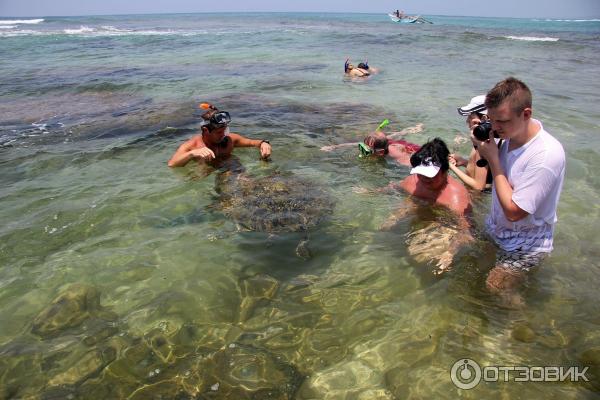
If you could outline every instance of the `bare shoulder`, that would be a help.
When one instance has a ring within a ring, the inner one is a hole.
[[[400,180],[399,187],[408,192],[412,194],[415,191],[417,179],[416,175],[413,174],[408,176],[401,181]]]
[[[469,192],[463,184],[459,182],[455,179],[449,177],[449,184],[446,189],[446,192],[442,199],[446,204],[450,208],[456,211],[458,214],[463,215],[469,213],[471,209],[471,196]]]
[[[463,195],[468,197],[469,196],[469,192],[465,186],[460,182],[454,178],[450,176],[448,176],[448,183],[449,181],[448,189],[457,194]]]
[[[202,140],[202,136],[200,134],[192,136],[190,139],[187,140],[180,146],[189,150],[197,148],[204,146],[204,144]]]

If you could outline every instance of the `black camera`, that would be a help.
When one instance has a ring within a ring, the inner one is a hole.
[[[485,141],[489,139],[489,134],[492,129],[492,125],[490,121],[485,121],[474,127],[473,132],[473,136],[480,141]],[[475,163],[479,167],[484,167],[488,165],[488,161],[482,158]],[[494,137],[499,139],[499,136],[494,130]],[[476,148],[478,146],[473,146]]]
[[[476,126],[473,130],[473,134],[475,138],[481,141],[484,141],[489,139],[489,134],[492,129],[492,127],[491,122],[487,121],[485,121]],[[494,132],[494,137],[498,137],[499,136],[495,133]]]

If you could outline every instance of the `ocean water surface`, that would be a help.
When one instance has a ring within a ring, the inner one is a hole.
[[[600,389],[600,271],[599,218],[600,19],[558,20],[427,16],[433,25],[395,24],[384,14],[253,13],[16,18],[0,19],[0,354],[0,398],[396,399],[447,398],[598,398]],[[455,110],[511,74],[527,82],[534,94],[534,115],[563,145],[567,155],[567,173],[559,207],[554,252],[521,288],[522,306],[509,306],[485,290],[485,278],[494,261],[495,249],[481,233],[490,195],[474,193],[473,242],[460,249],[449,272],[436,277],[432,262],[456,236],[455,222],[442,211],[423,206],[389,230],[382,229],[389,215],[408,201],[404,193],[361,192],[355,188],[379,189],[408,175],[406,166],[360,159],[354,146],[325,153],[320,147],[358,141],[388,118],[387,132],[406,130],[406,139],[419,144],[438,136],[464,156],[470,151],[464,120]],[[285,229],[274,229],[266,214],[248,217],[256,203],[237,197],[224,201],[228,172],[190,163],[185,168],[169,169],[165,163],[178,146],[197,131],[196,106],[205,100],[232,114],[231,130],[253,138],[269,139],[274,149],[271,162],[259,161],[257,149],[235,149],[235,164],[242,165],[254,191],[284,199],[270,207],[311,202]],[[461,390],[450,380],[452,364],[468,357],[483,366],[588,366],[583,382],[482,382],[472,390]],[[343,63],[348,56],[355,64],[366,59],[381,72],[359,82],[343,77]]]

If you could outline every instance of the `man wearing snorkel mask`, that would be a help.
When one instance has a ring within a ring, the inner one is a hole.
[[[261,158],[266,159],[271,155],[271,146],[268,140],[255,140],[247,138],[235,133],[229,132],[229,125],[231,118],[228,112],[224,111],[220,111],[213,105],[206,103],[201,103],[199,107],[202,119],[201,134],[195,136],[183,143],[176,151],[168,162],[168,167],[180,167],[186,165],[190,160],[194,159],[198,161],[211,162],[217,159],[222,159],[230,156],[234,147],[255,147],[259,149]]]

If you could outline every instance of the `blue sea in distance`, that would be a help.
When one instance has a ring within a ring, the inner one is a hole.
[[[386,14],[224,13],[200,14],[17,18],[0,19],[0,398],[121,398],[320,399],[491,398],[596,398],[600,389],[600,246],[599,242],[600,152],[600,19],[525,19],[423,16],[434,24],[396,24]],[[455,238],[450,216],[424,205],[389,231],[380,229],[390,214],[407,202],[405,193],[360,193],[356,188],[379,189],[408,175],[407,167],[360,159],[354,146],[326,153],[320,147],[359,141],[387,118],[386,132],[405,131],[407,140],[420,144],[434,137],[445,139],[452,151],[467,155],[470,150],[464,119],[455,110],[509,75],[527,82],[534,94],[534,115],[565,146],[567,172],[558,212],[554,252],[521,288],[522,306],[509,306],[485,290],[485,278],[494,261],[495,249],[481,232],[491,195],[473,193],[475,241],[458,251],[451,271],[435,277],[431,261]],[[243,197],[224,203],[220,184],[225,172],[197,164],[170,170],[165,163],[178,146],[198,130],[197,103],[208,101],[232,114],[231,130],[253,138],[269,139],[273,147],[272,162],[259,161],[257,149],[236,149],[235,158],[266,196],[289,190],[289,203],[312,199],[308,217],[323,214],[307,231],[262,232],[244,229],[267,216],[243,220],[256,204]],[[468,357],[483,366],[587,366],[586,379],[578,382],[483,382],[469,391],[460,391],[450,378],[453,364]],[[346,57],[357,63],[364,60],[381,71],[365,80],[350,80],[342,72]]]

